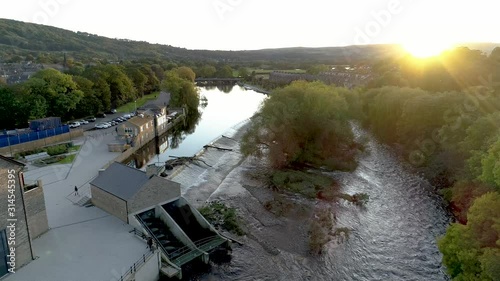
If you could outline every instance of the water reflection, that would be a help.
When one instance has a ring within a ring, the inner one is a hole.
[[[249,118],[255,113],[266,96],[251,90],[247,90],[239,86],[228,85],[224,86],[214,86],[200,87],[200,106],[198,111],[189,113],[185,120],[167,133],[150,142],[123,163],[142,169],[145,165],[156,163],[160,165],[170,158],[169,155],[180,156],[192,156],[198,152],[202,147],[224,133],[233,126]]]
[[[180,143],[189,135],[195,132],[197,126],[201,120],[202,112],[200,109],[187,115],[184,122],[182,122],[171,130],[169,134],[170,134],[170,148],[174,149],[178,148]]]

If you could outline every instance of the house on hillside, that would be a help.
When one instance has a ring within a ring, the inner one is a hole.
[[[180,189],[180,184],[139,170],[120,163],[115,162],[108,167],[105,171],[101,171],[97,177],[90,183],[92,198],[92,203],[96,206],[128,223],[129,217],[143,210],[147,210],[153,206],[175,200],[181,196]]]
[[[0,279],[5,275],[12,273],[36,258],[35,252],[32,245],[32,240],[48,231],[48,223],[45,206],[45,202],[41,180],[29,185],[25,184],[23,174],[24,164],[0,155],[0,200],[2,208],[0,208]],[[15,249],[15,255],[11,256],[11,248]]]

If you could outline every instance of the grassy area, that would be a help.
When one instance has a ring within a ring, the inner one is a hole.
[[[68,148],[68,152],[75,152],[79,151],[79,150],[81,146],[79,145],[75,145],[73,146]]]
[[[329,177],[320,173],[310,172],[306,172],[294,170],[280,170],[273,172],[271,179],[273,185],[279,189],[284,189],[296,193],[301,194],[309,198],[316,198],[319,192],[327,190],[337,190],[338,187],[335,181]]]
[[[159,92],[154,92],[154,93],[147,95],[143,96],[143,97],[136,100],[136,102],[130,102],[117,108],[117,112],[124,113],[132,112],[135,111],[136,107],[138,108],[142,106],[147,102],[151,100],[155,100]]]
[[[73,154],[71,155],[67,155],[65,158],[55,164],[71,164],[74,160],[77,154]]]
[[[276,69],[271,70],[259,69],[249,69],[249,73],[252,73],[254,70],[257,75],[260,74],[268,74],[274,71],[279,71],[293,73],[306,73],[306,70],[298,69],[288,69],[284,70]]]
[[[198,210],[210,223],[216,227],[221,227],[228,231],[232,233],[240,236],[246,234],[240,226],[241,222],[238,217],[234,208],[228,207],[222,203],[216,202],[211,202]]]

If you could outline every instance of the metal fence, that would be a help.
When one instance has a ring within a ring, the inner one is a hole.
[[[63,126],[45,130],[27,132],[25,133],[20,133],[16,135],[0,135],[0,147],[5,147],[9,146],[28,142],[42,139],[50,137],[59,135],[70,132],[70,129],[68,125],[63,125]]]

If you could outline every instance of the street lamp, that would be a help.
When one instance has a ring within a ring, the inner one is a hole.
[[[134,101],[135,106],[135,110],[134,113],[138,112],[137,111],[137,106],[136,102],[137,100]]]

